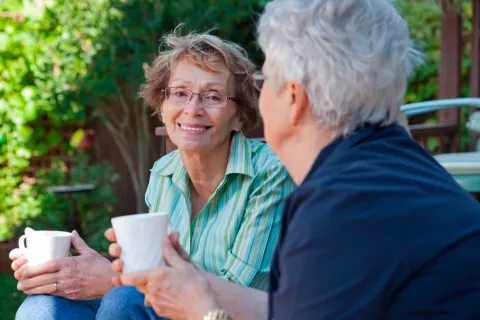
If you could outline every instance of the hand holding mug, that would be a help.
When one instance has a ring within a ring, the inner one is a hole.
[[[148,213],[144,214],[136,214],[117,217],[112,219],[113,228],[108,229],[105,233],[106,238],[114,243],[109,246],[109,255],[122,259],[112,262],[112,269],[116,272],[133,272],[151,269],[152,268],[165,265],[162,254],[161,247],[162,240],[167,237],[170,228],[167,213]],[[113,278],[113,284],[118,285],[118,278]]]
[[[41,232],[33,236],[26,234],[27,244],[25,249],[13,249],[9,256],[13,261],[12,268],[18,281],[17,288],[27,294],[49,294],[63,297],[73,300],[99,299],[113,287],[110,280],[115,274],[111,269],[110,262],[88,246],[75,230],[71,235],[71,242],[80,255],[75,257],[67,256],[69,244],[66,251],[62,251],[65,247],[64,239],[53,246],[54,250],[45,248],[52,248],[48,243],[56,243],[56,240],[49,239],[38,241],[47,245],[38,249],[45,254],[36,253],[37,243],[32,240],[42,236]],[[64,252],[63,258],[58,258],[54,253]]]
[[[146,299],[152,307],[157,315],[166,318],[174,320],[181,319],[201,319],[211,311],[219,308],[219,307],[209,281],[204,272],[196,267],[189,259],[187,253],[178,245],[178,233],[172,233],[163,241],[162,250],[167,266],[154,268],[144,271],[129,273],[125,273],[120,276],[119,282],[123,285],[134,286],[140,291],[145,294]]]
[[[36,231],[30,228],[25,228],[25,234],[20,237],[18,243],[19,248],[17,248],[11,251],[9,257],[13,261],[11,267],[14,272],[27,263],[32,266],[44,262],[63,258],[67,256],[71,245],[71,233],[60,231]]]

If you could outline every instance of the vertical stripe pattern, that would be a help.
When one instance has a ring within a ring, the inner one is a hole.
[[[189,191],[190,182],[178,150],[165,156],[154,164],[146,194],[146,202],[151,212],[168,212],[173,229],[180,233],[180,243],[197,265],[207,271],[241,285],[266,290],[268,285],[268,277],[271,261],[278,237],[284,201],[295,187],[286,170],[268,146],[260,142],[246,139],[242,133],[236,133],[233,137],[225,177],[206,205],[190,224],[191,206]]]

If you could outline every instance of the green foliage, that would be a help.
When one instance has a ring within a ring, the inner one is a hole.
[[[398,2],[399,8],[408,21],[412,38],[419,49],[425,53],[424,63],[415,73],[410,79],[408,90],[406,96],[405,103],[438,99],[439,87],[440,49],[440,42],[442,9],[438,1],[424,1],[402,0]],[[469,41],[464,41],[463,46],[461,69],[462,83],[461,92],[461,96],[469,96],[469,71],[471,63],[471,47]],[[468,36],[472,30],[472,10],[471,1],[467,0],[459,0],[454,3],[463,17],[463,29],[464,39],[468,40]],[[469,109],[462,110],[461,129],[461,145],[464,149],[467,146],[469,139],[468,131],[465,125],[468,120]],[[438,117],[434,112],[433,114],[416,116],[409,122],[414,124],[421,123],[434,124],[438,123]],[[428,139],[427,148],[434,153],[439,147],[439,140],[436,136]]]
[[[2,311],[0,314],[0,320],[10,320],[15,319],[15,314],[18,309],[26,296],[23,292],[17,290],[17,281],[14,277],[12,273],[6,274],[0,274],[0,310]]]
[[[89,163],[88,158],[85,154],[79,154],[74,157],[73,170],[67,174],[65,163],[58,161],[52,164],[52,168],[39,174],[39,180],[32,187],[34,193],[36,212],[27,216],[21,217],[14,224],[39,230],[46,229],[71,231],[74,224],[73,209],[78,213],[84,238],[89,245],[97,250],[106,252],[109,243],[102,234],[110,225],[110,220],[114,204],[119,202],[112,185],[118,178],[114,171],[112,166],[107,163]],[[54,193],[49,190],[50,186],[69,185],[79,185],[81,184],[91,184],[95,186],[95,190],[84,193],[80,193],[69,196]],[[2,234],[9,231],[0,228]]]
[[[84,105],[95,105],[100,107],[102,101],[108,101],[116,98],[126,92],[129,97],[135,99],[140,85],[144,81],[143,64],[152,61],[154,54],[158,51],[159,41],[163,35],[172,31],[182,22],[186,32],[194,30],[201,32],[213,29],[211,33],[240,44],[249,51],[252,59],[260,64],[262,56],[254,37],[254,28],[257,14],[263,9],[258,0],[233,0],[221,2],[214,0],[166,1],[142,0],[108,0],[109,8],[107,18],[109,27],[103,32],[103,36],[96,38],[96,44],[100,49],[96,55],[85,76],[74,99],[78,99]]]
[[[30,156],[43,153],[52,145],[59,142],[52,136],[45,140],[41,135],[42,124],[32,124],[36,119],[46,118],[57,123],[85,120],[85,108],[71,101],[64,103],[70,92],[76,90],[75,81],[82,77],[96,52],[93,42],[103,28],[92,23],[103,20],[96,17],[102,9],[98,1],[89,0],[77,2],[63,1],[55,1],[53,7],[47,7],[42,17],[22,16],[21,20],[0,18],[0,120],[2,124],[0,135],[5,143],[1,145],[0,162],[20,169],[26,167]],[[0,11],[15,12],[22,14],[21,7],[13,2],[1,2]],[[96,8],[98,13],[91,9]]]
[[[411,77],[406,99],[406,103],[429,100],[438,98],[440,57],[440,46],[441,22],[442,8],[433,1],[417,1],[403,0],[399,2],[399,7],[408,22],[412,38],[417,46],[425,55],[424,60],[424,64],[416,70],[415,74]],[[464,45],[463,56],[461,68],[462,76],[462,95],[468,95],[468,78],[471,61],[471,49],[469,43],[465,41]],[[469,35],[472,29],[471,19],[472,15],[471,1],[463,1],[463,26],[464,34]]]
[[[410,83],[406,97],[406,103],[434,99],[438,91],[438,76],[440,61],[440,31],[441,9],[440,7],[430,2],[419,2],[409,3],[399,2],[400,9],[408,21],[412,38],[418,48],[425,54],[424,59],[424,65],[417,69],[416,73],[410,78]]]
[[[46,134],[43,120],[49,120],[59,127],[66,122],[86,120],[86,107],[67,98],[76,90],[76,81],[82,77],[96,52],[94,41],[106,26],[102,13],[107,11],[101,1],[95,0],[78,1],[73,2],[64,0],[53,1],[41,10],[24,8],[22,1],[4,0],[0,3],[0,12],[4,13],[0,19],[0,205],[0,242],[12,235],[13,229],[22,221],[39,215],[41,206],[32,184],[24,181],[22,173],[29,165],[30,157],[44,154],[53,146],[64,145],[68,148],[67,142],[54,130]]]

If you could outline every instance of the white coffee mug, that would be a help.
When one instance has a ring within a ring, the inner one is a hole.
[[[169,226],[168,213],[147,213],[122,216],[112,218],[112,225],[115,232],[117,242],[121,249],[121,259],[123,262],[123,272],[133,272],[145,270],[155,267],[164,265],[164,261],[161,249],[161,244],[164,238],[168,236],[169,230]]]
[[[68,256],[69,251],[71,244],[71,235],[69,232],[59,231],[35,231],[30,229],[26,234],[20,237],[18,243],[20,249],[26,250],[26,256],[30,265],[37,264],[52,260],[60,259]]]

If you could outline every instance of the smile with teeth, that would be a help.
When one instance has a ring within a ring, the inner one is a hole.
[[[182,130],[189,131],[193,131],[202,132],[206,130],[211,127],[203,126],[191,126],[179,124]]]

